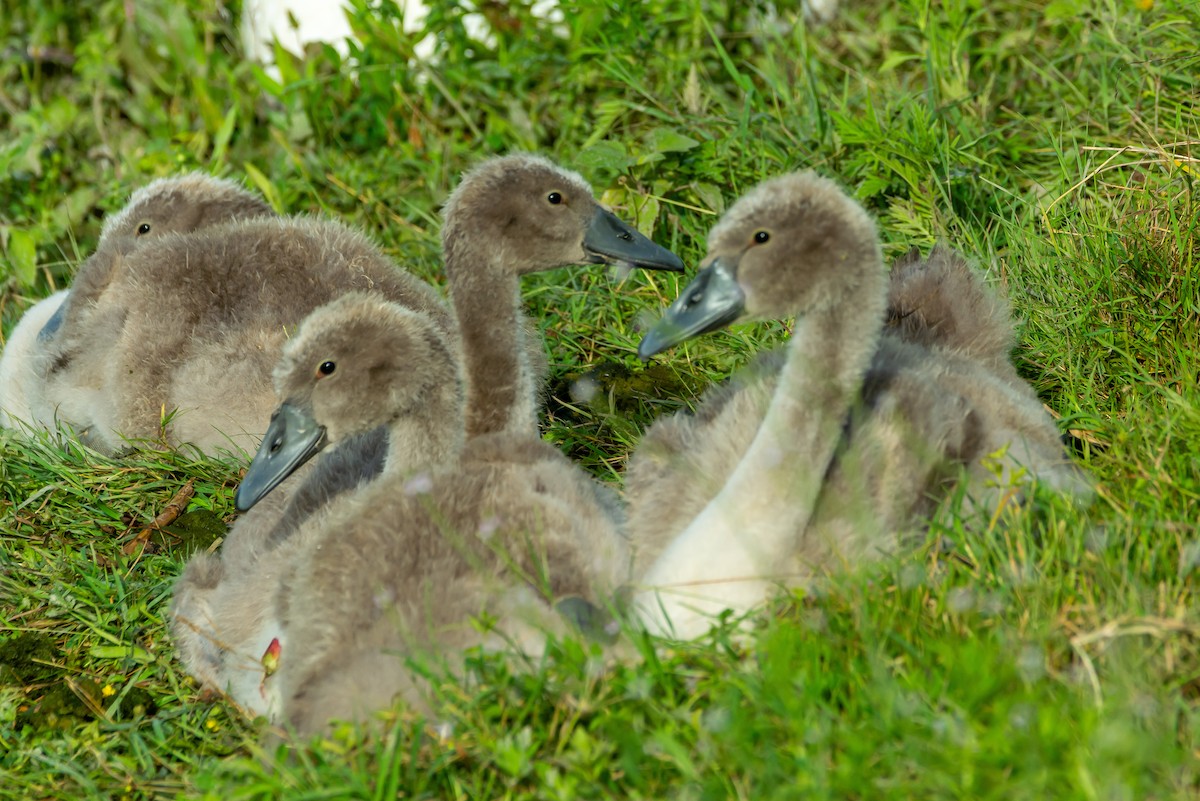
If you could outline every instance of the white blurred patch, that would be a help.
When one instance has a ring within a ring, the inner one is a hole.
[[[906,590],[911,590],[921,586],[925,583],[927,572],[923,565],[911,563],[903,565],[899,572],[898,581],[900,588]]]
[[[1022,647],[1017,657],[1016,664],[1017,669],[1027,682],[1034,682],[1044,677],[1046,671],[1044,656],[1041,648],[1033,645],[1027,645]]]
[[[590,376],[584,376],[572,382],[569,387],[569,395],[572,401],[578,404],[588,404],[593,400],[600,389],[600,383]]]
[[[244,0],[241,23],[243,49],[247,57],[266,65],[267,72],[278,81],[280,74],[273,64],[273,43],[276,39],[284,49],[298,56],[303,55],[306,45],[313,43],[328,43],[344,56],[350,51],[346,42],[355,36],[346,16],[346,4],[341,0]],[[556,36],[566,36],[564,17],[557,0],[538,0],[530,8],[532,14],[551,23]],[[404,30],[410,34],[422,30],[429,8],[420,0],[401,0]],[[463,16],[463,24],[469,36],[490,46],[494,45],[495,38],[487,19],[480,13],[469,13]],[[414,45],[415,56],[424,62],[433,58],[436,45],[436,37],[426,36]]]
[[[1200,562],[1200,541],[1192,541],[1183,544],[1180,550],[1179,563],[1179,572],[1181,577],[1189,574],[1196,569]]]
[[[712,707],[701,714],[701,727],[710,732],[717,733],[723,732],[729,728],[732,718],[731,714],[726,707]]]
[[[1101,553],[1107,548],[1109,541],[1109,536],[1108,529],[1103,526],[1094,526],[1085,531],[1085,547],[1089,552],[1096,553]],[[1183,554],[1181,551],[1181,563]]]
[[[341,0],[245,0],[242,13],[241,32],[244,51],[248,57],[265,64],[273,64],[273,43],[276,39],[284,49],[298,56],[303,55],[306,44],[320,42],[331,44],[344,56],[348,51],[347,40],[353,38],[353,32],[346,17],[345,8]],[[408,2],[406,10],[406,28],[411,20],[410,14],[418,14],[423,20],[426,10],[421,2]],[[278,71],[270,70],[276,78]]]
[[[500,517],[494,515],[488,517],[481,521],[477,533],[478,537],[485,542],[490,540],[498,529],[501,523]]]
[[[1004,598],[1001,594],[993,592],[984,592],[979,600],[977,607],[981,615],[994,617],[1002,614],[1005,608]]]
[[[952,612],[956,614],[962,614],[970,611],[974,609],[976,605],[976,599],[974,591],[969,588],[961,588],[953,588],[947,595],[947,608]]]
[[[452,722],[448,720],[442,720],[435,723],[432,727],[433,732],[438,739],[443,742],[447,741],[454,733],[454,727]]]
[[[636,266],[632,262],[624,261],[618,261],[609,266],[609,275],[610,279],[620,283],[626,280]]]
[[[377,592],[372,598],[375,610],[382,610],[386,608],[390,608],[395,602],[395,592],[390,588],[385,588]]]
[[[78,602],[72,595],[64,595],[57,592],[50,592],[48,598],[48,608],[44,614],[48,617],[60,617],[70,613],[74,609],[78,606]]]
[[[642,309],[635,314],[634,323],[635,330],[642,332],[647,331],[656,324],[661,316],[661,310]]]
[[[778,467],[783,463],[784,457],[784,450],[780,445],[772,444],[761,449],[761,464],[768,469]]]
[[[1011,711],[1009,715],[1009,725],[1014,729],[1020,731],[1027,730],[1036,720],[1036,708],[1028,704],[1017,704]]]
[[[404,493],[409,496],[422,495],[431,493],[433,489],[433,483],[431,475],[426,472],[421,472],[413,476],[404,483],[403,488]]]

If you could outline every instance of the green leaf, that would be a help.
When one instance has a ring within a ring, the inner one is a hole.
[[[616,142],[604,141],[584,149],[578,155],[576,162],[578,167],[587,172],[613,174],[618,174],[624,171],[636,161],[629,155],[624,145]]]
[[[69,193],[54,209],[51,216],[52,225],[51,229],[53,233],[75,231],[83,222],[91,210],[95,208],[100,199],[100,191],[92,186],[82,186]]]
[[[113,645],[109,646],[94,646],[89,649],[89,654],[95,659],[127,659],[143,664],[149,664],[154,662],[156,657],[145,649],[134,645]]]
[[[697,147],[700,143],[696,140],[682,134],[671,128],[657,128],[649,136],[646,143],[648,151],[653,153],[682,152]]]
[[[247,174],[275,211],[280,214],[285,213],[280,193],[273,183],[269,180],[263,172],[247,161],[243,166]]]
[[[639,231],[647,236],[651,236],[660,211],[660,204],[657,198],[650,196],[633,197],[634,207],[635,225]]]
[[[220,165],[224,162],[233,133],[235,129],[238,116],[238,107],[235,105],[230,107],[213,139],[213,149],[211,157],[212,162]]]
[[[893,71],[897,67],[908,62],[921,59],[918,54],[907,52],[893,52],[888,55],[880,66],[878,72],[882,74]]]
[[[1077,18],[1083,10],[1083,7],[1079,0],[1055,0],[1046,5],[1043,10],[1043,17],[1047,22],[1051,22],[1069,20]]]
[[[725,201],[722,192],[715,186],[711,184],[702,182],[698,182],[692,185],[692,189],[702,206],[718,214],[724,213],[725,208]]]
[[[31,287],[36,280],[37,269],[36,238],[28,231],[14,228],[10,232],[8,246],[8,257],[11,269],[19,284],[23,288]]]

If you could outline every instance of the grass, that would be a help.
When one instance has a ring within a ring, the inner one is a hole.
[[[434,726],[401,709],[378,738],[347,729],[270,767],[258,730],[222,702],[202,699],[175,660],[163,622],[173,576],[230,519],[240,464],[149,452],[111,462],[71,442],[0,436],[0,798],[963,798],[1170,799],[1200,794],[1200,609],[1195,598],[1200,557],[1200,291],[1197,280],[1198,7],[1191,2],[853,2],[830,27],[807,29],[785,3],[777,26],[753,3],[562,1],[567,21],[554,31],[515,4],[492,45],[470,41],[452,5],[430,17],[445,58],[416,67],[391,2],[356,3],[354,71],[329,48],[284,61],[279,82],[239,58],[229,9],[198,1],[0,3],[0,313],[6,333],[31,302],[69,283],[74,266],[95,246],[102,216],[150,178],[193,167],[245,179],[285,212],[333,214],[365,229],[418,275],[438,280],[437,208],[462,170],[487,153],[536,148],[583,172],[607,202],[695,264],[716,213],[761,178],[806,165],[841,179],[878,216],[890,256],[943,239],[976,256],[1025,321],[1015,356],[1099,484],[1096,503],[1081,511],[1049,495],[986,536],[969,535],[950,513],[932,522],[925,541],[895,560],[835,577],[820,593],[781,597],[746,641],[721,628],[703,642],[664,649],[632,636],[635,658],[614,664],[598,647],[563,641],[533,670],[474,656],[465,682],[438,681],[444,725]],[[783,324],[747,326],[690,343],[648,370],[633,358],[640,324],[678,292],[674,277],[561,271],[527,280],[526,296],[546,335],[556,383],[544,434],[602,477],[616,481],[641,429],[786,335]],[[186,521],[151,552],[129,557],[121,548],[191,478],[196,490]],[[565,379],[596,368],[606,389],[589,405],[570,401]]]

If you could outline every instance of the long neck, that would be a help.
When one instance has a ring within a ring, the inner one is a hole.
[[[447,241],[446,270],[452,299],[461,331],[465,371],[466,397],[466,435],[468,439],[484,434],[513,430],[525,433],[536,431],[536,413],[533,402],[535,395],[525,358],[519,278],[502,263],[502,253],[469,247],[460,237],[452,246]]]
[[[388,426],[387,449],[382,470],[387,475],[405,479],[428,470],[448,467],[456,462],[462,450],[465,435],[460,423],[463,406],[460,382],[452,375],[448,375],[442,380],[430,382],[430,397],[418,404],[413,412],[405,414]]]
[[[642,579],[643,590],[637,600],[644,622],[652,629],[682,637],[698,636],[710,625],[712,616],[727,608],[742,613],[766,599],[772,581],[786,567],[815,508],[826,472],[837,448],[845,416],[857,396],[880,337],[884,302],[885,276],[880,268],[878,281],[856,293],[856,305],[844,304],[811,313],[798,320],[771,404],[747,451],[721,490],[653,564]]]
[[[446,426],[446,418],[421,420],[413,416],[400,424],[394,425],[388,430],[388,444],[383,466],[383,474],[403,478],[433,469],[442,469],[454,464],[460,455],[463,444],[463,432],[458,425]]]

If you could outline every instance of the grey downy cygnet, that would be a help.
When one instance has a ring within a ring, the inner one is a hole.
[[[928,498],[944,493],[950,476],[965,467],[970,486],[987,494],[985,457],[995,452],[1013,475],[1023,469],[1053,477],[1064,470],[1073,489],[1079,474],[1066,458],[1054,425],[1029,389],[947,337],[939,348],[884,334],[889,287],[875,227],[864,211],[831,182],[807,172],[767,181],[733,206],[710,234],[706,266],[639,347],[643,357],[741,318],[797,316],[796,326],[781,359],[767,360],[717,393],[712,411],[703,403],[694,418],[676,416],[651,428],[632,460],[626,478],[630,534],[635,550],[636,609],[651,630],[682,637],[697,636],[725,608],[742,614],[764,600],[772,583],[802,581],[841,562],[857,562],[894,549],[900,531],[928,509]]]

